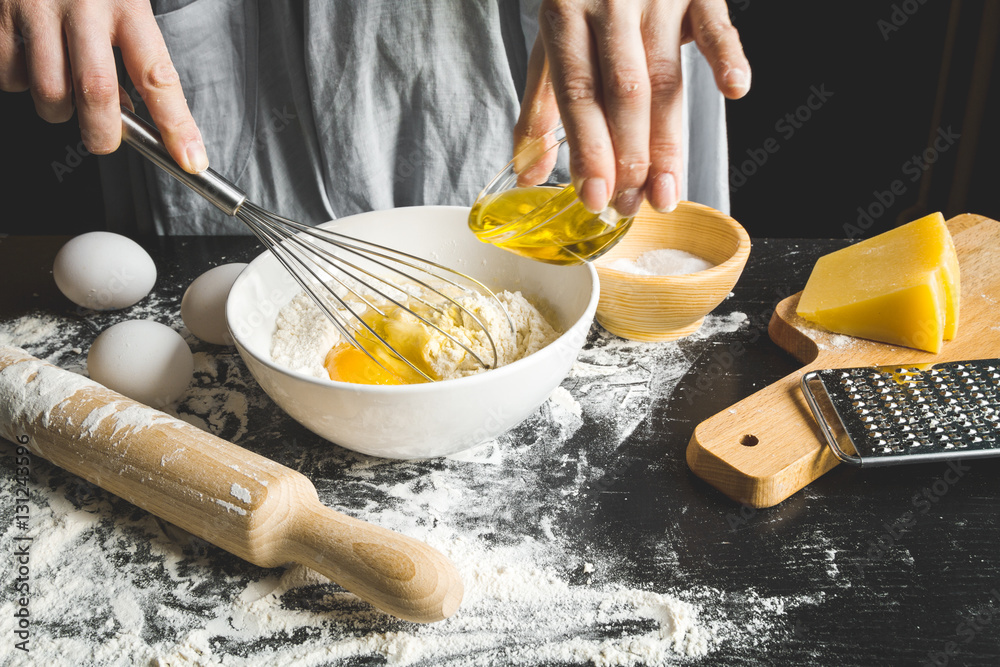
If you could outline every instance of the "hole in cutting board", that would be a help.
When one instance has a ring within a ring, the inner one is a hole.
[[[755,446],[759,443],[759,439],[755,435],[749,434],[744,434],[740,439],[740,444],[744,446],[749,447]]]

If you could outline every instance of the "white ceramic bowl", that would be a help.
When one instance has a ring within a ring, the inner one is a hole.
[[[501,368],[458,379],[408,386],[369,386],[320,379],[281,367],[271,360],[270,350],[277,312],[302,290],[268,251],[253,260],[234,283],[227,302],[227,320],[238,351],[259,385],[284,411],[314,433],[341,446],[370,455],[401,459],[428,458],[453,454],[493,439],[531,415],[564,379],[582,347],[592,323],[599,296],[598,276],[591,265],[561,267],[533,261],[479,242],[467,228],[468,207],[412,207],[365,213],[326,223],[324,227],[428,258],[473,276],[495,289],[519,290],[543,312],[556,329],[564,332],[556,341],[532,355]]]

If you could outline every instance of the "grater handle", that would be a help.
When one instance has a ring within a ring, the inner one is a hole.
[[[804,396],[817,422],[826,441],[834,455],[842,462],[857,467],[862,467],[863,463],[861,457],[847,453],[840,445],[840,439],[834,429],[836,425],[843,436],[852,446],[856,451],[849,433],[840,418],[831,400],[821,377],[817,371],[811,371],[803,375],[800,385]]]

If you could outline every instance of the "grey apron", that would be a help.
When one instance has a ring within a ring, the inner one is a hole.
[[[234,181],[256,204],[309,225],[364,211],[422,204],[470,205],[480,189],[511,159],[513,131],[525,78],[527,56],[537,33],[537,0],[423,0],[307,0],[300,2],[253,0],[154,0],[153,6],[193,114],[202,131],[212,168]],[[99,161],[110,230],[125,233],[194,234],[245,234],[247,230],[125,147]],[[682,196],[728,211],[724,106],[706,62],[690,44],[683,51],[687,120],[687,169]]]

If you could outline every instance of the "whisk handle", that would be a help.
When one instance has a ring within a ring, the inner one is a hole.
[[[157,129],[126,108],[122,108],[122,139],[152,162],[219,208],[228,215],[234,216],[246,200],[246,194],[232,183],[210,168],[196,174],[185,172],[173,159],[168,152],[160,134]]]

